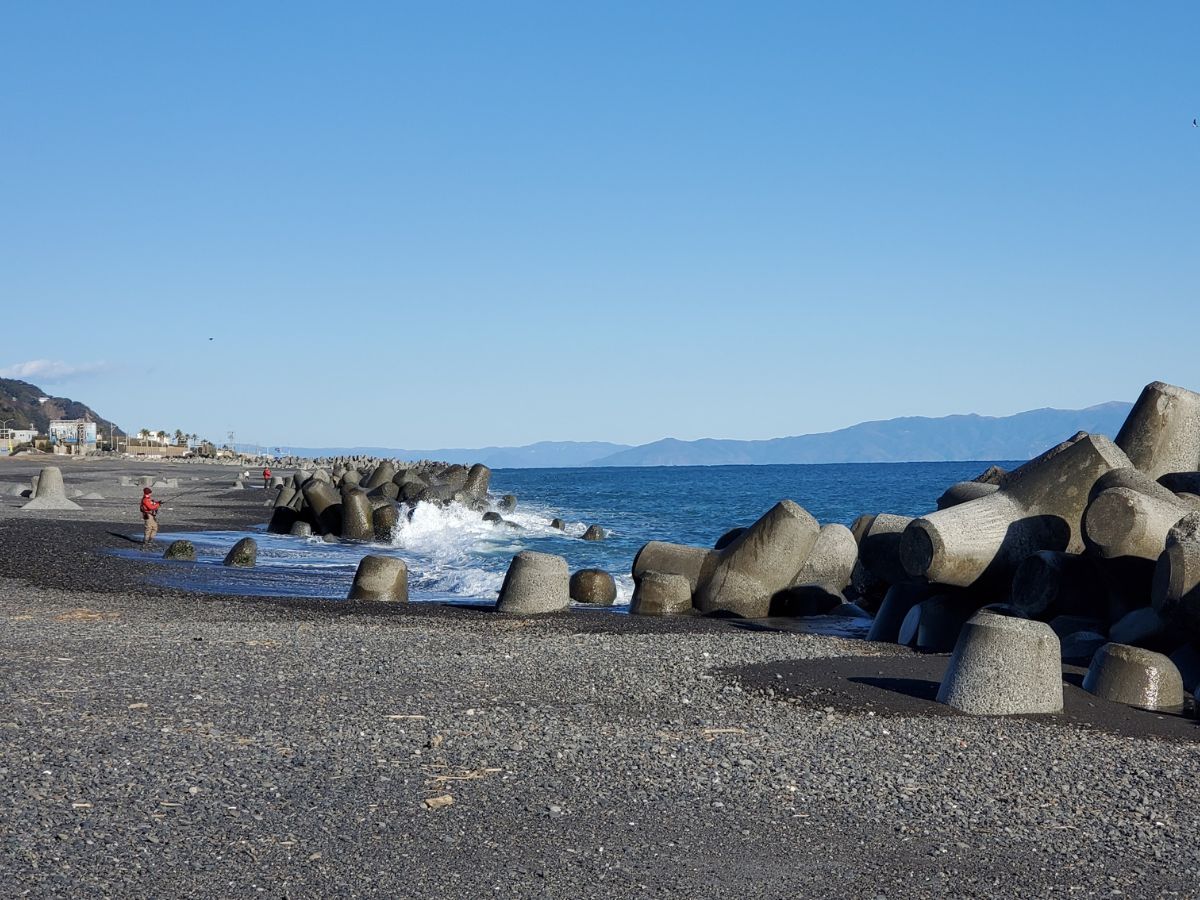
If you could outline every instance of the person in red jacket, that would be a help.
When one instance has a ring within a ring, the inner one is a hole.
[[[149,549],[158,531],[156,516],[161,504],[153,499],[151,488],[147,487],[143,491],[143,495],[140,506],[141,513],[144,520],[144,534],[143,549]]]
[[[268,488],[270,483],[271,476],[271,472],[269,467],[264,467],[262,474],[264,485],[264,489]]]

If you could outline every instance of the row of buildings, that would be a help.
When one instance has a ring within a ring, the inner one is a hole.
[[[97,450],[97,424],[84,419],[54,420],[49,423],[48,434],[44,435],[33,429],[20,429],[0,428],[0,455],[9,455],[15,448],[25,445],[37,446],[46,444],[53,453],[78,455]]]

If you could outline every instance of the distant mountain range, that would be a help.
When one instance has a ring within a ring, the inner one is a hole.
[[[354,455],[361,454],[466,463],[481,462],[493,468],[613,466],[665,466],[859,462],[888,462],[1028,459],[1079,431],[1115,436],[1131,407],[1131,403],[1114,401],[1078,410],[1038,409],[1000,418],[968,414],[935,418],[907,417],[862,423],[831,432],[763,440],[708,440],[682,441],[670,438],[638,446],[598,442],[544,442],[518,447],[416,450],[372,447],[310,448],[287,447],[287,452],[307,456]]]

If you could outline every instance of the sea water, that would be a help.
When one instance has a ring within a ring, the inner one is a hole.
[[[264,525],[253,531],[161,531],[159,540],[188,539],[196,546],[196,563],[163,562],[151,580],[165,585],[214,593],[341,600],[347,596],[359,560],[369,553],[402,557],[408,565],[410,600],[489,604],[495,600],[512,556],[525,549],[565,556],[571,571],[596,567],[614,574],[619,592],[615,611],[627,609],[633,586],[629,568],[638,549],[650,539],[707,546],[731,528],[751,524],[781,498],[792,498],[823,523],[850,523],[861,513],[883,512],[915,516],[934,509],[936,498],[952,483],[973,478],[994,462],[980,462],[494,470],[491,483],[492,502],[508,492],[518,496],[517,510],[501,514],[513,525],[485,523],[480,513],[455,505],[418,504],[407,521],[403,519],[391,543],[324,542],[320,539],[267,534]],[[258,563],[251,569],[224,567],[221,562],[234,542],[249,535],[258,541]],[[599,524],[608,534],[601,542],[580,539],[589,524]],[[550,528],[554,517],[565,521],[565,530]],[[132,549],[121,554],[145,557]]]

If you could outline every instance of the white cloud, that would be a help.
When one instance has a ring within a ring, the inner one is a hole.
[[[108,364],[104,362],[73,364],[58,360],[39,359],[14,364],[0,368],[0,377],[22,379],[40,379],[50,381],[61,381],[102,371],[108,368]]]

